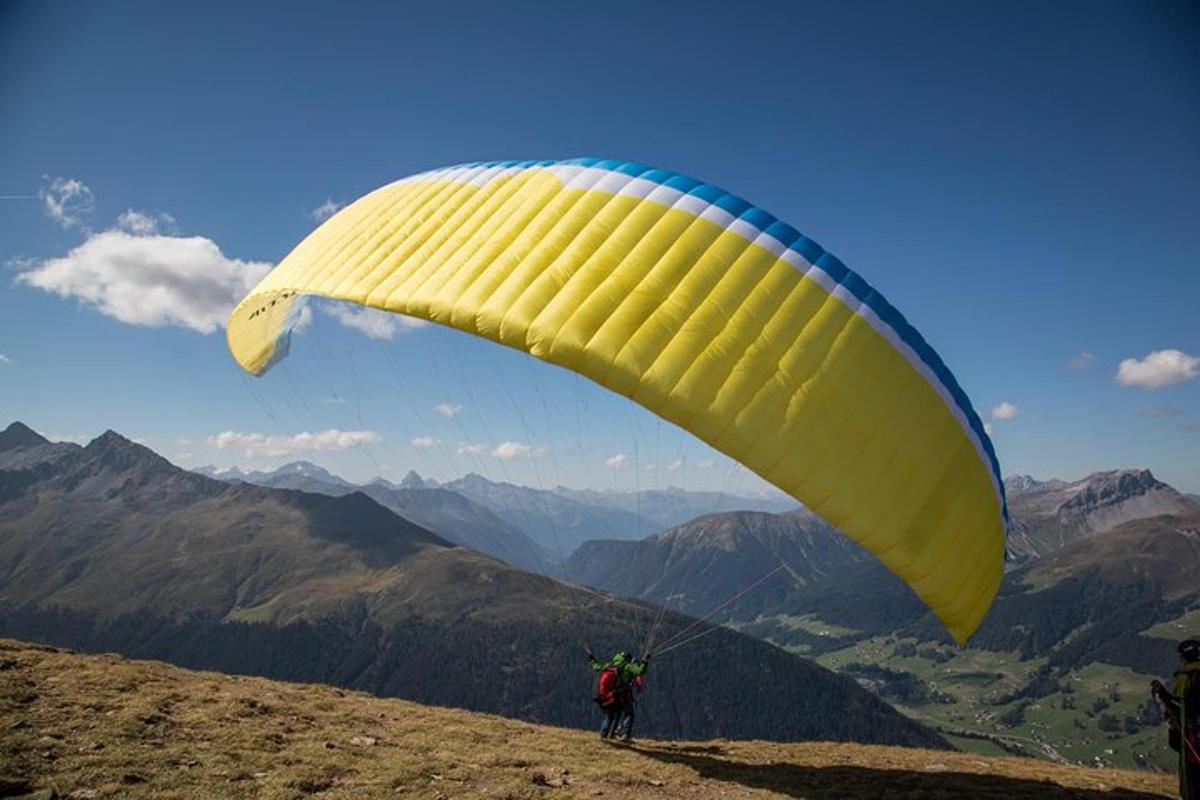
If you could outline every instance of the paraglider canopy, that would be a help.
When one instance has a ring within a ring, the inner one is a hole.
[[[682,175],[629,162],[577,159],[466,164],[415,175],[380,188],[338,212],[300,243],[232,312],[227,329],[230,351],[246,370],[260,375],[285,354],[302,296],[317,295],[410,315],[477,334],[570,369],[632,400],[692,433],[796,498],[881,559],[929,605],[961,645],[976,629],[994,598],[1002,576],[1007,514],[999,466],[979,417],[944,363],[904,317],[863,279],[795,229],[737,196]]]

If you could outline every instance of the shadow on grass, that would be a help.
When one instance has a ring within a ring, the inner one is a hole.
[[[691,767],[703,778],[739,784],[748,788],[768,790],[789,796],[811,800],[897,798],[969,798],[983,800],[1011,800],[1015,798],[1038,800],[1069,798],[1073,800],[1150,800],[1164,795],[1121,789],[1105,790],[1064,787],[1049,781],[960,772],[931,772],[846,766],[809,767],[788,763],[753,764],[719,758],[709,754],[721,752],[720,747],[693,747],[665,748],[638,744],[633,748],[642,755],[668,763]]]

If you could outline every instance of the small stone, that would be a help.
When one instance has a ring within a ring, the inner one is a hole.
[[[350,739],[350,743],[354,746],[361,747],[370,747],[376,745],[377,741],[376,737],[364,736],[355,736]]]
[[[323,745],[324,749],[328,750],[332,750],[336,749],[336,745],[332,742],[326,741]]]
[[[531,776],[531,783],[535,785],[544,786],[551,786],[547,777],[542,771],[536,771]]]

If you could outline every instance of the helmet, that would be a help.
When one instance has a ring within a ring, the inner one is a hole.
[[[1177,650],[1179,654],[1185,661],[1189,662],[1200,661],[1200,641],[1193,639],[1183,641],[1179,644]]]

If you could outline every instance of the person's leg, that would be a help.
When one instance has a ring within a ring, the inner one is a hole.
[[[624,741],[630,741],[632,738],[635,713],[635,706],[631,704],[625,708],[623,715],[622,728],[623,734]]]

